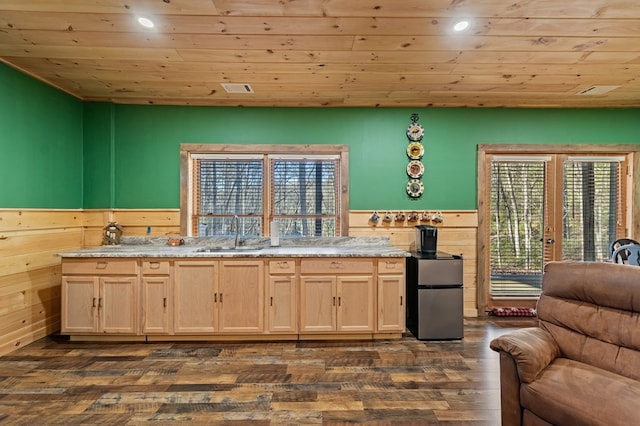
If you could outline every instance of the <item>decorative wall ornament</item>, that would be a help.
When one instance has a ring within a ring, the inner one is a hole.
[[[412,200],[416,200],[421,197],[424,192],[424,186],[420,179],[421,179],[424,173],[424,166],[421,160],[424,154],[424,148],[422,141],[424,134],[424,127],[418,123],[419,115],[415,113],[411,115],[411,122],[406,131],[406,135],[409,141],[406,151],[409,161],[406,170],[409,180],[406,187],[406,191],[408,195]]]

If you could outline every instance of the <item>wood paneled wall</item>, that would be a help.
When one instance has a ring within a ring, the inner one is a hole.
[[[61,251],[79,248],[83,243],[83,212],[79,210],[43,210],[21,209],[0,209],[0,355],[10,352],[15,349],[56,331],[60,329],[60,306],[61,260],[55,254]]]
[[[178,209],[149,210],[61,210],[39,209],[0,209],[0,356],[60,329],[60,311],[61,259],[54,254],[63,251],[102,244],[102,228],[110,221],[115,221],[122,225],[126,236],[164,236],[180,233],[180,213]],[[439,229],[438,249],[455,254],[462,254],[464,259],[464,299],[466,316],[477,316],[476,253],[477,211],[443,211],[444,221],[437,225]],[[370,221],[371,211],[351,211],[349,217],[349,236],[380,236],[389,237],[393,245],[406,250],[413,249],[415,232],[413,228],[416,223],[405,221],[379,222],[375,225]]]
[[[473,210],[457,211],[441,211],[444,219],[442,223],[436,224],[429,222],[408,222],[407,220],[384,222],[380,219],[376,225],[369,221],[373,211],[351,211],[349,218],[349,236],[380,236],[389,237],[392,245],[405,250],[415,250],[415,226],[419,224],[428,225],[434,225],[438,227],[438,250],[452,254],[463,255],[464,281],[464,315],[472,317],[478,316],[477,301],[477,230],[478,222],[477,211]],[[380,216],[384,216],[385,210],[377,211]],[[391,216],[395,217],[398,211],[391,211]],[[406,214],[411,212],[402,212]]]

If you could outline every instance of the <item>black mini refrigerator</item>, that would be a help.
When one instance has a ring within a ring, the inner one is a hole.
[[[415,251],[407,258],[406,267],[407,327],[418,340],[445,340],[462,339],[464,334],[463,327],[463,261],[461,256],[438,252],[434,254]]]

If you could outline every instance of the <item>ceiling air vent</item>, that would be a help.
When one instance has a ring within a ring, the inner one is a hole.
[[[227,93],[234,93],[232,94],[241,93],[254,93],[254,92],[252,88],[249,84],[240,83],[242,84],[230,83],[221,83],[222,86]]]
[[[616,89],[620,87],[619,85],[595,85],[576,93],[579,95],[602,95]]]

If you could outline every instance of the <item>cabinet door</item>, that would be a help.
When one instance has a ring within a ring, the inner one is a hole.
[[[91,276],[79,276],[75,277],[62,277],[61,320],[61,331],[65,333],[93,333],[98,331],[98,317],[97,313],[99,296],[98,285],[98,278]]]
[[[366,332],[374,331],[375,305],[375,290],[373,284],[373,278],[370,276],[339,276],[337,279],[337,293],[338,297],[337,310],[337,331]]]
[[[143,334],[165,334],[170,332],[169,321],[169,303],[168,301],[170,280],[168,276],[149,276],[142,279],[142,300],[143,304],[142,315],[142,330]]]
[[[137,277],[99,277],[100,285],[100,298],[98,304],[98,310],[100,314],[100,331],[106,333],[118,333],[137,334],[137,314],[138,310],[137,285]]]
[[[378,275],[378,320],[377,331],[382,332],[388,331],[405,332],[405,280],[404,275]]]
[[[229,260],[221,262],[218,300],[219,316],[219,331],[227,333],[264,332],[264,262],[260,260]]]
[[[336,330],[336,276],[302,276],[300,288],[300,332],[324,332]]]
[[[296,280],[295,275],[272,275],[269,277],[268,312],[268,328],[269,332],[278,333],[289,333],[297,331],[297,313]]]
[[[217,294],[217,261],[176,261],[174,267],[174,333],[214,333],[217,328],[216,316]]]

